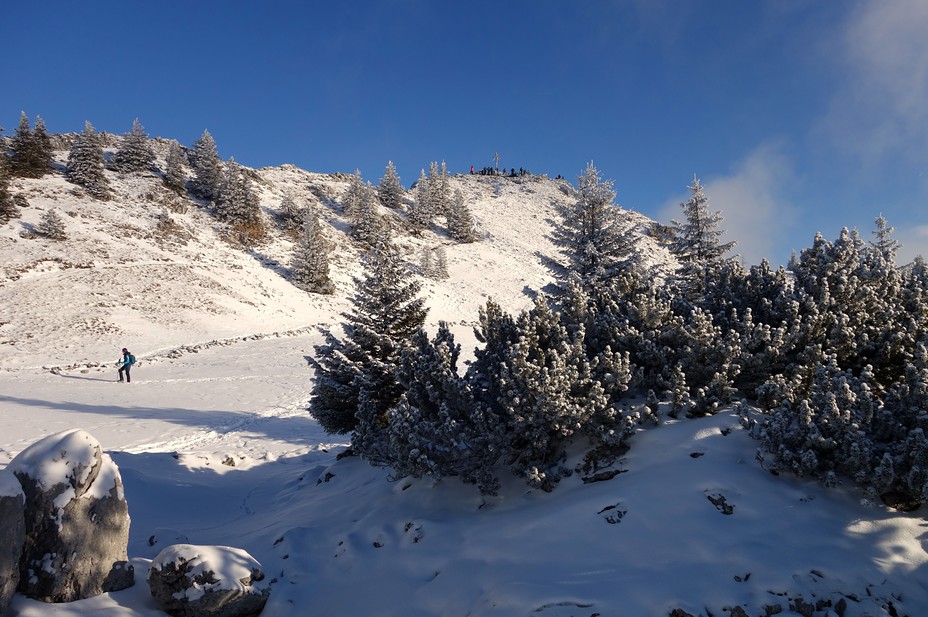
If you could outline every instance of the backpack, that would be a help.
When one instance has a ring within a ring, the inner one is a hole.
[[[129,353],[128,360],[129,365],[134,365],[136,362],[135,356]]]

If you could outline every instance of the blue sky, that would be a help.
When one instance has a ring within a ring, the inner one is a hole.
[[[903,244],[900,262],[928,249],[928,1],[908,0],[822,2],[717,0],[516,0],[458,3],[424,0],[212,2],[53,1],[8,3],[3,14],[4,84],[0,92],[0,125],[13,132],[21,112],[42,116],[51,132],[80,131],[87,119],[99,130],[124,134],[138,117],[150,135],[173,138],[189,146],[208,128],[222,155],[255,167],[290,163],[319,173],[360,169],[364,178],[376,183],[392,159],[407,187],[431,161],[445,161],[453,172],[491,164],[497,151],[502,165],[576,179],[589,160],[616,186],[618,203],[666,223],[676,216],[696,173],[746,263],[785,263],[791,252],[810,246],[817,230],[833,240],[845,225],[870,240],[874,217],[883,212]]]

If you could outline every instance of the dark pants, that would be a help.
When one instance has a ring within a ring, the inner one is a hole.
[[[127,364],[120,367],[118,371],[119,377],[119,381],[123,381],[123,373],[125,373],[125,379],[126,383],[131,382],[130,373],[130,365]]]

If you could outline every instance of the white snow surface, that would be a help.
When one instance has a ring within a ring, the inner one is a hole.
[[[210,573],[212,582],[202,584],[195,581],[193,585],[181,592],[177,599],[184,598],[191,601],[197,600],[207,593],[225,590],[237,591],[244,594],[261,594],[269,582],[267,577],[259,581],[251,581],[253,571],[261,569],[260,564],[244,550],[226,546],[202,546],[186,544],[176,544],[164,548],[152,561],[150,567],[156,570],[161,570],[170,564],[184,568],[187,577],[191,579]]]
[[[80,428],[95,437],[119,467],[132,520],[128,551],[138,579],[133,588],[55,607],[16,596],[10,614],[20,616],[161,616],[142,574],[161,550],[175,543],[240,547],[262,563],[272,590],[263,617],[315,614],[402,616],[665,616],[676,607],[704,617],[740,605],[752,617],[801,594],[806,601],[846,599],[848,617],[891,614],[928,615],[928,563],[924,512],[901,513],[867,502],[850,486],[827,490],[812,481],[766,473],[753,461],[756,447],[731,410],[698,420],[681,420],[639,431],[613,480],[584,484],[576,473],[547,494],[505,475],[500,496],[486,497],[454,480],[399,479],[352,456],[337,460],[347,438],[325,434],[306,411],[312,375],[305,358],[346,308],[358,260],[338,208],[332,205],[346,186],[345,179],[286,167],[257,170],[262,206],[270,217],[286,191],[319,205],[333,249],[334,297],[308,296],[286,281],[291,241],[280,233],[264,246],[244,251],[219,239],[220,226],[201,210],[170,214],[183,234],[163,236],[156,227],[154,203],[166,199],[155,175],[110,176],[115,199],[96,203],[57,175],[12,183],[30,201],[22,216],[0,228],[0,466],[43,437]],[[439,226],[419,238],[397,236],[413,266],[423,246],[446,245],[451,279],[425,282],[430,327],[448,320],[468,357],[473,348],[477,308],[491,296],[510,311],[521,310],[553,279],[543,260],[556,254],[547,236],[555,205],[570,199],[553,180],[460,177],[451,182],[465,194],[479,224],[480,243],[456,246]],[[64,213],[69,241],[21,238],[51,206]],[[139,358],[130,384],[117,384],[115,362],[125,345]],[[646,237],[648,259],[668,264],[667,255]],[[734,508],[727,516],[710,498]]]

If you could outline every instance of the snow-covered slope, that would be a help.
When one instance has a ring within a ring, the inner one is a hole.
[[[346,300],[359,267],[358,248],[349,238],[338,201],[348,186],[347,176],[316,174],[288,165],[256,171],[255,183],[271,232],[266,243],[248,250],[224,238],[223,227],[201,208],[164,188],[156,174],[106,174],[113,188],[113,200],[97,201],[63,179],[61,172],[67,152],[58,151],[59,172],[40,179],[15,179],[12,189],[29,201],[20,218],[0,227],[0,306],[8,307],[0,321],[0,367],[90,365],[108,361],[125,345],[142,358],[205,341],[330,326],[347,307]],[[490,297],[514,312],[527,305],[531,295],[553,280],[545,262],[558,254],[547,236],[558,205],[572,200],[570,184],[541,177],[504,178],[465,175],[451,178],[451,188],[461,190],[478,223],[480,242],[456,245],[440,225],[416,238],[404,231],[405,214],[383,209],[395,230],[395,238],[415,271],[424,246],[446,246],[451,277],[445,281],[423,279],[432,323],[442,320],[463,326],[458,332],[466,337],[481,305]],[[285,193],[319,207],[332,248],[332,271],[338,293],[329,297],[303,293],[287,280],[293,240],[272,224]],[[50,207],[57,209],[66,222],[67,241],[27,237]],[[642,234],[643,252],[662,263],[669,259],[665,250]],[[636,213],[627,212],[645,231],[651,221]]]
[[[326,435],[306,412],[311,373],[303,358],[321,338],[318,328],[337,323],[359,263],[337,204],[348,179],[283,166],[255,171],[256,184],[269,221],[285,192],[320,205],[332,251],[337,294],[322,298],[299,291],[286,280],[291,240],[276,230],[266,244],[248,251],[222,240],[221,227],[197,207],[169,214],[177,227],[158,227],[160,209],[180,206],[153,175],[122,177],[108,172],[116,198],[105,203],[88,199],[58,175],[14,182],[13,190],[30,200],[21,217],[0,228],[0,466],[42,436],[81,427],[98,439],[120,468],[132,521],[129,550],[138,583],[131,589],[54,607],[16,596],[10,613],[17,617],[160,617],[144,580],[150,560],[170,543],[230,545],[245,549],[265,566],[272,592],[262,617],[299,617],[316,614],[397,616],[667,617],[675,608],[700,617],[787,614],[829,617],[928,616],[924,516],[862,503],[853,489],[824,489],[814,482],[766,473],[754,461],[755,445],[730,409],[701,420],[672,420],[637,434],[616,478],[585,484],[579,472],[563,480],[552,494],[533,490],[507,476],[499,496],[487,498],[460,482],[398,479],[353,457],[337,460],[347,438]],[[424,246],[446,245],[451,277],[444,281],[423,280],[432,322],[448,320],[464,338],[488,296],[515,312],[553,279],[544,262],[557,254],[547,236],[557,205],[572,200],[568,184],[541,178],[494,178],[468,175],[452,177],[452,186],[463,191],[479,225],[479,243],[454,245],[439,226],[417,238],[398,232],[397,239],[414,269]],[[63,242],[24,238],[49,207],[63,211],[70,239]],[[116,384],[112,363],[125,345],[141,359],[130,384]],[[670,263],[666,253],[643,235],[642,250],[657,265]],[[399,231],[403,216],[385,211]],[[643,230],[651,223],[628,212]]]

